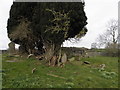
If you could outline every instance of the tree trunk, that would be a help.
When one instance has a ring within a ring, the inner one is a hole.
[[[53,66],[58,65],[59,67],[59,63],[61,58],[61,45],[51,44],[45,44],[45,52],[44,56],[46,60],[49,64],[51,66]]]
[[[27,51],[24,45],[20,45],[19,48],[20,55],[21,54],[26,54],[27,52]]]

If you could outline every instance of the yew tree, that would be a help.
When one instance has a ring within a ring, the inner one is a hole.
[[[11,41],[12,41],[23,46],[26,50],[26,51],[30,51],[28,49],[32,50],[36,48],[40,51],[41,50],[44,48],[45,51],[44,56],[47,61],[50,61],[51,59],[51,64],[54,65],[59,63],[57,62],[58,60],[59,62],[62,56],[61,51],[61,46],[65,40],[67,40],[71,38],[78,37],[80,38],[86,34],[87,30],[85,27],[87,23],[86,21],[87,19],[84,9],[85,3],[83,2],[36,2],[32,3],[24,2],[14,2],[10,10],[10,16],[8,20],[8,27],[7,25],[8,31],[8,35]]]

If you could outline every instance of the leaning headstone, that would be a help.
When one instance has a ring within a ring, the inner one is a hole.
[[[9,47],[8,52],[9,50],[9,54],[11,54],[15,53],[15,43],[14,42],[10,42],[8,45]]]

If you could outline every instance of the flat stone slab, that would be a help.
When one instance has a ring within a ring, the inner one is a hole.
[[[8,60],[5,62],[15,62],[17,61],[12,61]]]
[[[90,62],[89,61],[85,61],[82,63],[86,64],[90,64]]]
[[[5,72],[4,70],[0,70],[0,73]]]

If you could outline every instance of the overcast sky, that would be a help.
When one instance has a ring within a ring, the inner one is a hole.
[[[118,1],[120,1],[120,0],[85,0],[85,5],[86,3],[85,9],[86,15],[88,19],[87,21],[88,23],[87,27],[88,31],[86,35],[77,43],[73,43],[67,42],[64,43],[64,46],[68,46],[71,47],[69,46],[73,47],[71,46],[78,47],[85,47],[89,48],[91,47],[91,43],[95,42],[96,39],[98,35],[102,33],[106,30],[106,26],[107,22],[111,19],[118,19]],[[11,6],[13,2],[13,0],[0,0],[0,50],[3,49],[7,49],[8,47],[8,43],[10,42],[7,36],[7,30],[6,28],[7,24],[7,20],[9,16],[9,11]]]

